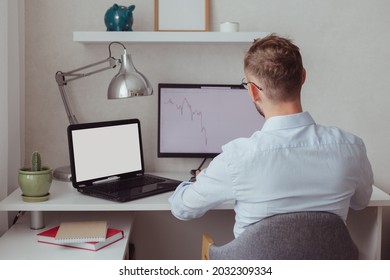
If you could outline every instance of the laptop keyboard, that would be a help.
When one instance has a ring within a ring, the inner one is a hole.
[[[125,189],[129,189],[159,183],[160,183],[166,180],[165,179],[149,176],[145,176],[118,181],[116,181],[104,184],[95,185],[92,187],[96,190],[102,191],[113,194],[116,193],[123,191]]]

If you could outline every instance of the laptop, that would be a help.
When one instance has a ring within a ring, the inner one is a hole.
[[[69,149],[72,185],[81,193],[87,195],[118,202],[125,202],[174,190],[181,182],[167,178],[150,175],[144,173],[144,165],[140,121],[136,119],[121,120],[89,123],[75,124],[70,125],[67,130]]]

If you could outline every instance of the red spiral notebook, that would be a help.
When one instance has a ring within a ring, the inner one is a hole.
[[[105,241],[91,242],[86,242],[64,243],[59,241],[55,239],[59,226],[57,226],[37,234],[38,242],[43,243],[62,246],[68,247],[88,250],[93,251],[97,251],[114,243],[115,242],[124,238],[124,232],[121,230],[110,228],[108,227]]]

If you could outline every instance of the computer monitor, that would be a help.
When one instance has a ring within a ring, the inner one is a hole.
[[[176,84],[160,83],[158,87],[158,157],[177,157],[210,158],[214,157],[222,151],[221,147],[225,144],[234,139],[241,137],[250,137],[255,131],[260,130],[264,122],[264,118],[259,114],[250,98],[248,91],[240,85],[192,84]]]

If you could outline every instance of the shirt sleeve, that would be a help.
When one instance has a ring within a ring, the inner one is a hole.
[[[350,207],[355,210],[359,210],[365,208],[368,204],[371,198],[373,190],[373,182],[374,184],[372,168],[370,163],[367,157],[366,150],[363,143],[363,149],[361,158],[360,162],[361,168],[359,176],[359,180],[354,194],[351,198]]]
[[[210,164],[207,169],[205,169],[199,174],[198,174],[196,182],[192,183],[188,182],[183,182],[178,186],[173,194],[169,199],[172,214],[177,218],[181,220],[189,220],[203,216],[207,211],[225,202],[233,199],[233,195],[232,184],[229,173],[227,169],[227,165],[221,154],[215,158]]]

